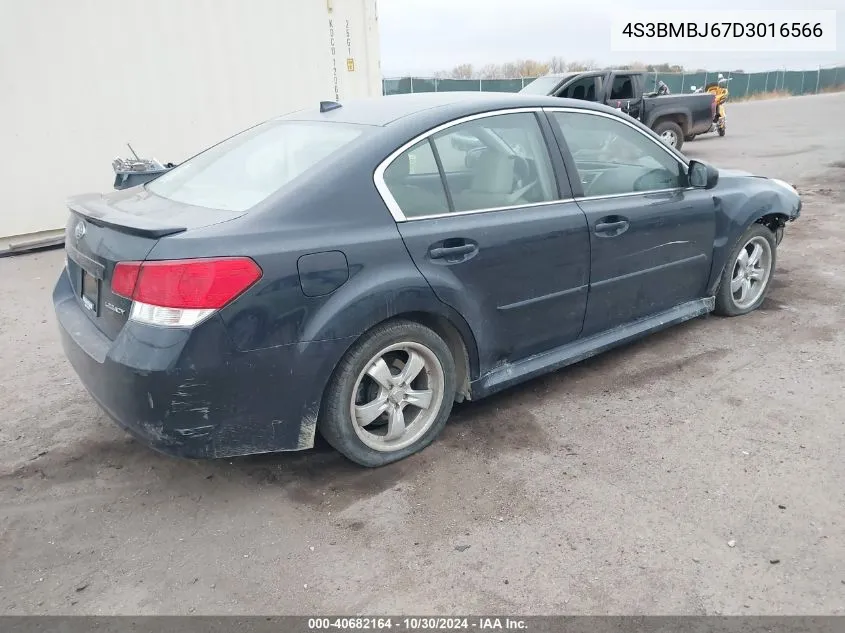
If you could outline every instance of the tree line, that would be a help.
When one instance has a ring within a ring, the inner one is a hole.
[[[648,64],[635,61],[624,65],[602,66],[591,60],[568,61],[561,57],[556,56],[544,62],[530,59],[524,59],[498,64],[488,64],[478,67],[468,63],[460,64],[449,70],[437,72],[434,77],[440,79],[497,79],[532,78],[551,73],[576,72],[591,70],[607,70],[611,69],[666,73],[699,72],[704,72],[704,69],[686,69],[680,65],[667,63],[655,64]]]

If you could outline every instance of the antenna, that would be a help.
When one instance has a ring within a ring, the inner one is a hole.
[[[327,112],[342,107],[341,104],[333,101],[320,101],[320,112]]]
[[[140,161],[141,160],[137,154],[132,147],[131,144],[127,143],[127,145],[131,152],[134,156],[136,160]]]

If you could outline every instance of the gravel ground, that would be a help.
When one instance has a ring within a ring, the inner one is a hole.
[[[49,294],[63,257],[60,250],[0,259],[0,372],[0,614],[255,614],[507,612],[525,614],[845,614],[845,390],[843,386],[845,297],[845,159],[845,126],[828,124],[845,113],[845,94],[741,104],[729,104],[729,135],[710,135],[685,145],[686,153],[725,166],[776,176],[795,184],[806,198],[803,216],[786,231],[770,296],[760,310],[743,318],[702,318],[478,403],[461,405],[439,441],[421,454],[381,470],[359,470],[325,447],[297,454],[196,463],[164,458],[133,441],[106,418],[87,396],[61,353]]]

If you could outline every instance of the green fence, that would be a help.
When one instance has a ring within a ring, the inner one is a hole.
[[[737,99],[761,93],[780,91],[796,95],[809,94],[845,88],[845,66],[802,71],[789,71],[777,70],[768,72],[748,73],[721,71],[694,73],[647,73],[647,86],[656,89],[657,82],[662,80],[669,88],[672,93],[690,92],[692,86],[700,87],[717,79],[719,72],[732,79],[729,86],[732,99]],[[441,79],[414,77],[383,79],[383,95],[423,92],[476,91],[518,92],[523,86],[531,82],[534,78],[506,79]]]

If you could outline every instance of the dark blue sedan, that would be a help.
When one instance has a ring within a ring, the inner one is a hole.
[[[530,95],[441,93],[394,96],[342,104],[328,103],[262,123],[211,148],[144,185],[122,191],[72,198],[66,236],[67,263],[52,293],[66,355],[94,399],[120,425],[160,451],[183,457],[206,458],[309,448],[318,430],[337,450],[358,464],[380,467],[426,447],[443,429],[455,401],[474,400],[664,328],[712,312],[727,316],[743,315],[761,305],[771,281],[784,226],[800,214],[798,192],[782,181],[717,169],[685,158],[632,118],[599,104]]]

